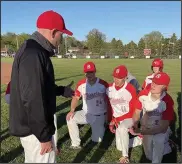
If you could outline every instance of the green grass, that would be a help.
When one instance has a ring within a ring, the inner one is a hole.
[[[95,146],[89,145],[91,131],[89,125],[82,126],[80,132],[81,137],[84,147],[82,150],[69,150],[70,142],[65,117],[70,108],[70,100],[62,97],[57,97],[57,101],[58,133],[59,137],[58,143],[61,148],[61,153],[57,159],[57,162],[61,163],[72,162],[78,163],[82,162],[87,163],[104,163],[117,162],[121,155],[121,153],[116,150],[115,141],[114,134],[113,136],[110,132],[106,132],[103,142]],[[1,162],[15,162],[17,163],[24,162],[23,150],[20,144],[19,138],[13,137],[8,135],[8,116],[9,112],[8,107],[4,100],[5,85],[1,85],[1,129],[2,133],[1,156]],[[146,76],[151,72],[150,68],[151,60],[138,60],[108,59],[103,60],[91,60],[95,62],[97,69],[97,76],[109,82],[112,82],[112,72],[115,67],[121,64],[125,64],[128,68],[131,73],[137,78],[141,85]],[[74,82],[73,89],[78,81],[79,80],[84,77],[82,69],[83,65],[87,60],[83,59],[77,59],[73,60],[65,59],[58,59],[54,58],[52,59],[55,71],[55,77],[57,85],[65,85],[69,83],[73,80]],[[169,88],[169,92],[174,100],[175,102],[175,110],[177,117],[174,130],[175,128],[174,138],[177,137],[176,130],[179,126],[178,112],[177,110],[178,106],[177,99],[178,93],[181,92],[181,76],[180,60],[164,60],[165,69],[163,70],[170,74],[171,79],[171,83]],[[142,148],[140,146],[131,150],[131,162],[135,163],[139,163],[143,155]],[[2,62],[7,62],[11,63],[13,59],[6,59],[2,58]],[[177,161],[180,162],[180,153],[178,150],[177,155]],[[170,162],[176,162],[174,161],[167,161]],[[173,153],[174,158],[175,154]]]

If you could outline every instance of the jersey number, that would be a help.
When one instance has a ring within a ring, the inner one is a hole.
[[[102,105],[102,100],[96,100],[96,106]]]
[[[127,113],[128,112],[128,108],[125,106],[121,106],[121,110],[123,113]]]

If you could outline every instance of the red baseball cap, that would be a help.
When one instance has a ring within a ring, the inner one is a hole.
[[[170,78],[169,75],[163,72],[161,72],[157,73],[152,79],[151,77],[152,82],[153,82],[158,85],[164,85],[168,86],[170,82]]]
[[[37,21],[37,28],[49,29],[50,30],[56,29],[64,33],[69,35],[73,35],[74,34],[70,31],[66,29],[64,20],[62,16],[56,12],[55,12],[52,10],[48,11],[46,11],[41,14],[38,18]]]
[[[113,72],[113,76],[119,79],[123,79],[123,78],[127,77],[128,73],[128,72],[127,68],[123,65],[119,65],[121,66],[116,67]]]
[[[92,62],[88,62],[84,64],[84,73],[91,72],[96,72],[96,68],[94,63]]]

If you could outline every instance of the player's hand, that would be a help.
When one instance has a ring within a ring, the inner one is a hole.
[[[52,141],[47,141],[49,142],[41,143],[41,149],[40,154],[43,155],[46,153],[48,153],[52,151],[53,150]]]
[[[109,128],[112,133],[115,133],[116,132],[116,128],[118,128],[118,123],[115,118],[113,118],[109,125]]]
[[[140,135],[142,134],[138,133],[137,134],[133,127],[129,129],[130,134],[135,135]],[[138,130],[136,131],[138,132]]]
[[[132,127],[133,128],[129,128],[129,130],[130,134],[135,135],[137,134],[134,132],[134,128]]]
[[[138,134],[142,133],[141,132],[140,128],[135,128],[133,129],[134,133]]]
[[[72,117],[73,119],[74,114],[75,113],[71,111],[67,114],[66,119],[67,120],[69,121]]]
[[[110,123],[109,128],[112,133],[115,133],[116,132],[115,125],[111,124]]]

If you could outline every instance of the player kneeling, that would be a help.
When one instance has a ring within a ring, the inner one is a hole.
[[[169,131],[170,131],[169,127],[170,123],[174,118],[174,111],[173,107],[174,103],[173,100],[170,95],[166,92],[166,88],[167,88],[170,82],[170,78],[166,73],[160,72],[155,75],[152,80],[151,88],[150,89],[146,89],[140,92],[136,104],[136,110],[133,118],[135,123],[134,126],[134,131],[142,134],[143,136],[143,145],[145,154],[148,159],[152,161],[152,163],[161,163],[165,150],[165,146],[168,141],[169,137]],[[141,123],[141,127],[142,128],[138,129],[138,123],[140,118],[140,114],[142,110],[143,111],[143,115]]]
[[[135,104],[136,96],[136,91],[132,84],[127,83],[126,80],[128,73],[127,68],[122,65],[115,68],[113,73],[114,83],[111,84],[108,88],[106,93],[107,93],[112,109],[112,119],[109,125],[110,131],[115,134],[116,138],[116,146],[118,150],[122,151],[122,157],[120,158],[120,162],[123,163],[129,163],[128,150],[129,152],[129,129],[133,126],[133,122],[132,118],[135,107],[134,102]]]
[[[107,111],[106,94],[107,83],[104,81],[100,79],[95,76],[96,71],[95,64],[91,62],[88,62],[84,64],[84,72],[86,76],[86,78],[82,80],[79,81],[76,87],[75,95],[72,100],[71,105],[71,110],[66,116],[69,133],[71,140],[71,148],[76,149],[78,149],[82,147],[80,145],[81,141],[79,135],[79,131],[78,124],[90,124],[92,131],[92,135],[91,137],[93,142],[101,142],[103,138],[105,131],[105,124]],[[74,112],[78,104],[78,101],[82,96],[83,104],[82,110]]]

